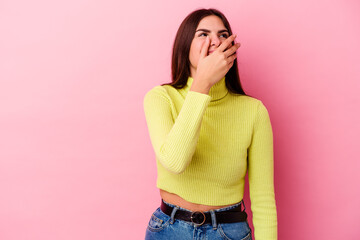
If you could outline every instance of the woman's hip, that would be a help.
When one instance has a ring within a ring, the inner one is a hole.
[[[207,239],[246,240],[251,239],[251,230],[248,223],[245,205],[242,201],[225,208],[217,209],[204,212],[192,212],[189,210],[173,205],[162,200],[161,206],[154,211],[151,216],[146,230],[145,239],[149,240],[153,239],[160,240],[164,239],[181,240],[191,239],[195,240],[199,239]],[[242,204],[245,209],[240,209]]]

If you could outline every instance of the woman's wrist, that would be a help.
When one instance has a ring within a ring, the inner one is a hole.
[[[190,89],[190,91],[194,91],[205,94],[209,94],[209,93],[211,86],[207,83],[203,81],[199,81],[195,79],[194,79]]]

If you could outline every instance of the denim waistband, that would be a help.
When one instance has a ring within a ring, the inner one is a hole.
[[[243,204],[243,211],[247,210],[246,209],[245,205],[243,200],[241,200],[241,201],[232,205],[225,207],[217,209],[214,209],[204,212],[205,213],[213,211],[216,212],[220,212],[229,210],[235,208],[241,204]],[[173,207],[177,207],[177,208],[182,210],[191,212],[191,210],[177,206],[167,202],[166,201],[162,199],[163,202],[167,205]]]
[[[241,201],[232,205],[226,207],[215,209],[210,210],[203,213],[207,213],[209,212],[211,216],[212,224],[213,229],[216,229],[218,224],[217,221],[216,216],[216,212],[221,212],[229,210],[234,208],[240,205],[241,204],[243,204],[244,209],[241,211],[245,211],[246,210],[245,205],[243,200],[241,200]],[[163,202],[167,205],[174,208],[173,209],[171,215],[170,224],[173,224],[175,220],[175,215],[177,211],[177,210],[182,209],[180,210],[192,212],[191,210],[175,205],[172,204],[167,202],[162,199]],[[183,222],[187,223],[191,225],[195,225],[193,223],[189,223],[185,221]],[[208,224],[205,224],[201,226],[205,226]]]

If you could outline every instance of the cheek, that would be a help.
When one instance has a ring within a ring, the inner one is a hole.
[[[196,42],[196,47],[195,45],[196,51],[196,52],[200,54],[202,47],[205,42],[206,41],[200,41]]]
[[[198,60],[200,55],[201,49],[203,45],[203,42],[205,41],[196,41],[198,42],[193,42],[191,46],[190,51],[189,57],[190,61],[193,65],[197,65]]]
[[[193,41],[191,47],[192,52],[195,54],[200,54],[201,50],[202,47],[205,42],[204,40],[196,40],[198,41]]]

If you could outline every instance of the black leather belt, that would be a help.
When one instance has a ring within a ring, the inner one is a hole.
[[[191,222],[199,226],[208,223],[212,223],[211,214],[209,211],[205,212],[199,211],[186,211],[178,209],[175,214],[174,219],[184,220],[185,221]],[[241,204],[234,208],[224,211],[218,212],[214,211],[216,218],[216,223],[229,223],[246,221],[247,217],[245,210],[241,210]],[[174,207],[168,206],[162,199],[160,208],[163,212],[170,217]]]

